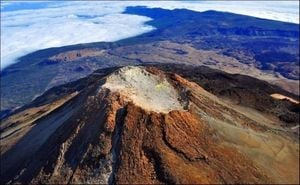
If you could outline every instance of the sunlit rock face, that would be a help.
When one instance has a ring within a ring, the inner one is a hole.
[[[172,85],[167,80],[164,75],[159,76],[152,74],[148,72],[143,68],[139,67],[124,67],[107,78],[106,82],[103,87],[107,88],[114,92],[115,90],[121,94],[137,105],[147,110],[158,112],[168,113],[172,110],[183,110],[183,105],[180,101],[180,97],[178,93]]]

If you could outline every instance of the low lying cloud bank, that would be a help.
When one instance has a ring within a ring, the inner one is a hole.
[[[1,67],[2,69],[15,62],[20,57],[31,52],[38,50],[52,47],[56,47],[81,43],[86,43],[100,41],[114,41],[125,38],[134,36],[155,29],[152,27],[144,24],[145,22],[150,20],[150,18],[134,15],[129,15],[121,14],[123,7],[117,7],[115,8],[105,3],[87,3],[86,5],[78,3],[79,5],[76,3],[67,3],[58,7],[54,7],[30,10],[24,10],[3,12],[2,16],[1,33]]]
[[[245,1],[241,2],[233,1],[197,1],[193,2],[171,1],[163,1],[155,2],[151,1],[133,2],[135,1],[115,2],[96,1],[80,2],[76,1],[66,2],[22,2],[18,1],[14,2],[1,2],[1,70],[16,62],[19,57],[38,50],[47,48],[84,43],[103,41],[114,41],[138,35],[152,30],[156,28],[144,24],[151,18],[141,16],[122,14],[127,6],[135,6],[142,5],[150,7],[159,7],[167,9],[184,8],[197,11],[215,10],[247,15],[263,18],[295,23],[299,23],[299,1]]]

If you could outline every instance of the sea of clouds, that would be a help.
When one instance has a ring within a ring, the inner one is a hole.
[[[3,69],[11,64],[15,63],[19,57],[38,50],[52,47],[56,47],[75,44],[103,41],[114,41],[138,35],[156,29],[144,23],[152,19],[143,16],[122,14],[127,6],[134,6],[141,5],[151,7],[158,7],[167,9],[184,8],[196,11],[216,10],[252,16],[269,19],[295,23],[299,24],[299,1],[193,1],[189,2],[185,1],[161,1],[157,2],[149,1],[117,1],[113,2],[99,1],[77,1],[61,2],[57,1],[41,2],[35,1],[21,2],[1,1],[1,69]]]

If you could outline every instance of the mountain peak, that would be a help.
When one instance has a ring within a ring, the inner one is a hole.
[[[7,118],[1,125],[1,178],[0,183],[47,184],[108,184],[196,184],[200,183],[209,184],[217,184],[224,183],[231,184],[252,182],[256,184],[298,182],[299,162],[298,152],[300,147],[295,142],[295,137],[282,128],[271,124],[267,117],[262,119],[262,114],[253,110],[241,109],[211,94],[198,85],[174,73],[168,73],[153,67],[124,67],[106,75],[96,74],[90,76],[91,79],[82,90],[68,91],[54,100],[50,98],[59,91],[59,89],[41,98],[45,102],[36,106],[27,108]],[[73,89],[79,84],[75,83],[64,88]]]
[[[106,83],[101,87],[109,89],[113,92],[118,92],[125,97],[126,97],[127,101],[130,101],[146,110],[157,112],[167,113],[173,110],[184,110],[184,102],[181,101],[181,98],[178,92],[173,85],[169,82],[167,78],[163,73],[159,72],[155,74],[148,72],[145,67],[138,67],[128,66],[120,69],[115,72],[106,79]]]

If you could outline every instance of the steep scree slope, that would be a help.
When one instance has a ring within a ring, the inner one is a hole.
[[[295,136],[280,126],[273,125],[254,119],[245,112],[225,102],[206,91],[195,83],[188,81],[176,74],[163,72],[154,67],[125,67],[114,72],[108,76],[98,78],[86,87],[80,90],[65,91],[64,96],[57,97],[50,101],[52,96],[47,95],[40,97],[41,102],[45,97],[46,103],[36,104],[8,117],[1,125],[1,183],[121,183],[299,183],[299,143]]]

